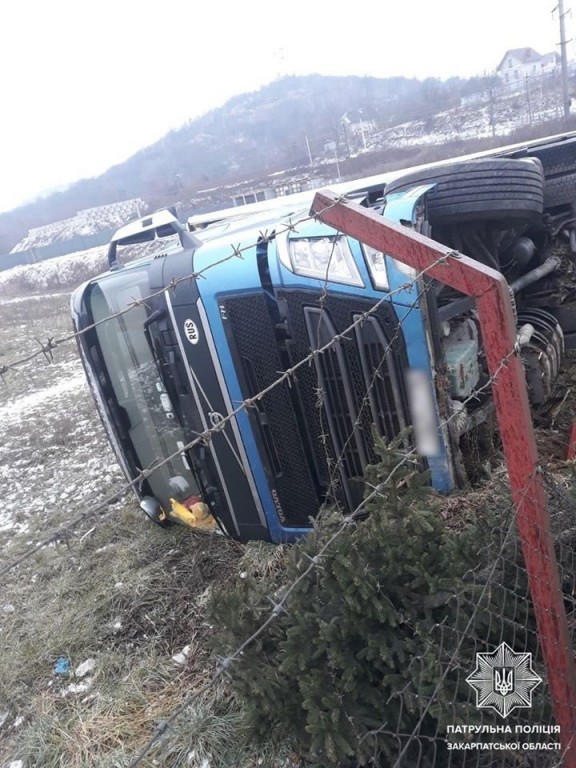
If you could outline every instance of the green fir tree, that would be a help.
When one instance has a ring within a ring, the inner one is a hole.
[[[429,752],[429,764],[442,765],[440,738],[449,723],[472,722],[474,710],[460,659],[469,666],[478,647],[474,632],[499,634],[485,609],[493,596],[465,577],[477,568],[479,551],[486,543],[478,540],[478,528],[471,523],[457,531],[447,526],[440,513],[443,502],[431,489],[418,463],[404,453],[402,435],[392,446],[376,439],[379,463],[366,469],[366,519],[343,526],[342,516],[331,511],[321,515],[312,534],[288,550],[282,567],[266,578],[246,578],[213,597],[210,609],[217,653],[225,657],[258,628],[285,594],[286,587],[297,581],[272,622],[229,668],[235,689],[243,700],[253,732],[262,736],[274,733],[296,739],[318,766],[335,766],[353,760],[350,765],[386,765],[407,746],[401,765],[409,766]],[[400,734],[417,736],[410,744]]]

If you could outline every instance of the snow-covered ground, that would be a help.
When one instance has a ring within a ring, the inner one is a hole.
[[[510,92],[505,96],[491,97],[488,92],[476,103],[457,107],[434,114],[424,119],[403,123],[376,134],[370,138],[371,148],[402,147],[445,144],[449,142],[509,135],[519,128],[562,118],[561,103],[556,92],[532,86],[532,92],[523,88],[516,92]]]
[[[142,215],[147,211],[147,205],[140,199],[132,199],[82,210],[73,217],[32,229],[28,233],[14,248],[12,252],[18,252],[33,248],[39,248],[57,241],[64,242],[78,236],[86,236],[111,229],[116,229],[125,223]]]
[[[0,292],[9,291],[11,296],[0,300],[0,366],[6,366],[0,385],[0,485],[3,489],[0,517],[0,546],[4,535],[25,534],[35,540],[55,526],[75,516],[88,504],[95,505],[123,483],[123,478],[111,451],[93,404],[74,341],[63,343],[54,350],[51,363],[42,354],[23,364],[10,366],[38,350],[39,343],[51,338],[65,338],[71,331],[68,291],[54,292],[54,286],[71,284],[76,274],[85,279],[90,273],[100,271],[105,249],[94,249],[88,252],[71,255],[1,273]]]
[[[51,372],[54,376],[56,383],[50,386],[41,387],[30,394],[22,396],[14,396],[3,405],[0,405],[0,423],[7,428],[13,427],[24,418],[34,417],[39,410],[45,410],[47,403],[58,408],[62,399],[67,397],[72,392],[77,392],[85,386],[85,378],[83,372],[79,371],[76,361],[71,361],[60,365],[56,364],[51,366]]]
[[[0,296],[9,297],[15,299],[26,300],[30,293],[45,293],[57,290],[72,289],[91,276],[104,271],[107,265],[106,256],[108,246],[100,246],[88,250],[77,252],[31,264],[20,265],[0,272]]]

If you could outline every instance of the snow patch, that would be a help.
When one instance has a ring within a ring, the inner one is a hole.
[[[91,687],[93,683],[93,678],[85,678],[87,679],[79,683],[72,683],[66,687],[64,691],[64,695],[84,693],[88,691]]]
[[[38,409],[49,400],[52,403],[58,398],[72,391],[85,388],[87,386],[84,374],[78,373],[70,378],[65,379],[50,387],[38,391],[32,394],[19,398],[0,407],[0,421],[5,426],[20,422],[23,416],[30,416],[31,412]]]
[[[85,677],[88,673],[93,671],[96,665],[95,659],[89,658],[77,667],[74,673],[76,677],[80,678]]]
[[[181,652],[176,654],[172,656],[173,661],[178,665],[182,665],[186,664],[187,660],[190,650],[190,645],[186,645]]]

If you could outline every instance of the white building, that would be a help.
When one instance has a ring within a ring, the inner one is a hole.
[[[497,72],[505,84],[521,83],[527,78],[535,77],[555,73],[560,64],[560,58],[557,53],[552,52],[541,55],[532,48],[527,47],[508,50],[497,68]]]

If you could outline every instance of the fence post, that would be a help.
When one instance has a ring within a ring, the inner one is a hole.
[[[490,376],[494,377],[492,390],[509,478],[516,510],[516,517],[544,662],[556,720],[561,729],[561,740],[566,768],[576,768],[576,747],[571,746],[576,734],[576,668],[551,531],[549,513],[538,465],[537,451],[521,357],[515,353],[516,327],[509,286],[501,273],[387,219],[372,211],[327,192],[317,192],[310,212],[334,228],[421,271],[426,269],[429,276],[475,299]]]

